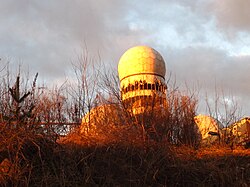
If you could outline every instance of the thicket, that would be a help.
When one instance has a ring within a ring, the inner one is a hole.
[[[235,185],[242,186],[250,184],[250,157],[248,153],[240,156],[232,154],[225,148],[226,154],[204,157],[199,154],[201,150],[197,148],[199,143],[193,118],[196,114],[197,100],[194,94],[183,94],[175,87],[169,88],[167,97],[168,107],[161,109],[152,107],[140,120],[129,112],[120,100],[119,83],[117,76],[109,72],[99,73],[86,55],[81,55],[77,62],[72,63],[75,74],[75,80],[64,84],[59,87],[48,88],[44,85],[40,86],[37,82],[38,74],[31,80],[20,72],[13,76],[6,65],[1,71],[0,92],[0,182],[2,186],[134,186],[197,186],[201,185],[212,186],[224,186]],[[87,133],[80,133],[81,118],[92,111],[90,109],[107,106],[103,113],[91,116]]]

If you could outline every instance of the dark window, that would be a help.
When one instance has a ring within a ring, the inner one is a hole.
[[[133,84],[131,87],[132,92],[133,91],[135,90],[135,86]]]
[[[136,83],[135,86],[135,90],[138,90],[138,83]]]
[[[156,90],[159,91],[159,86],[160,85],[156,84]]]
[[[144,83],[144,90],[148,89],[147,88],[147,83]]]
[[[152,84],[152,90],[155,90],[155,84]]]
[[[151,84],[149,82],[148,87],[148,89],[151,90]]]
[[[143,85],[140,85],[140,89],[142,90],[143,89]]]

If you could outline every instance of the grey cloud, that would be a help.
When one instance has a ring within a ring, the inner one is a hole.
[[[237,31],[245,31],[249,32],[250,30],[250,1],[246,0],[236,0],[238,1],[232,0],[222,1],[212,0],[208,7],[207,8],[216,16],[218,23],[219,27],[223,30],[225,30],[230,33],[230,30]]]
[[[62,76],[66,69],[70,68],[70,59],[74,57],[74,52],[80,48],[85,41],[90,51],[95,51],[102,50],[108,42],[110,31],[106,24],[108,22],[112,19],[115,25],[117,19],[122,16],[122,8],[117,5],[116,1],[110,1],[108,3],[93,1],[30,1],[26,0],[13,1],[2,1],[0,9],[0,18],[2,25],[0,28],[0,38],[2,42],[0,49],[1,55],[11,56],[17,61],[20,59],[38,71],[40,71],[44,74],[47,73],[50,77]]]
[[[18,1],[12,0],[13,1],[1,2],[0,15],[0,19],[4,27],[0,27],[0,39],[6,44],[0,46],[1,55],[13,56],[15,58],[20,59],[36,68],[40,71],[47,72],[54,71],[53,76],[59,76],[66,69],[70,68],[70,60],[75,57],[75,53],[80,51],[86,43],[88,50],[95,55],[99,52],[104,60],[115,57],[114,59],[117,60],[118,56],[116,52],[119,48],[125,49],[130,46],[140,43],[140,33],[132,32],[129,30],[124,16],[130,12],[128,8],[131,3],[122,1],[94,1],[90,0],[84,1],[69,1],[65,0],[55,1],[34,1],[22,0]]]
[[[195,84],[202,89],[200,91],[202,96],[199,101],[204,102],[204,94],[208,94],[208,96],[212,98],[216,93],[219,89],[219,91],[222,98],[222,92],[226,95],[232,95],[232,97],[236,98],[236,101],[243,110],[244,114],[248,114],[250,105],[246,102],[249,98],[250,86],[249,88],[250,77],[248,72],[250,68],[249,59],[250,61],[250,56],[240,57],[242,56],[235,57],[231,57],[227,55],[224,51],[213,48],[207,48],[203,47],[195,48],[190,47],[184,49],[173,51],[168,56],[168,66],[171,71],[176,77],[177,85],[182,87],[182,88],[186,86],[186,83],[191,89]]]
[[[250,61],[250,56],[240,57],[231,57],[227,55],[224,51],[213,48],[201,47],[190,47],[173,51],[168,55],[169,67],[180,79],[193,82],[197,81],[204,82],[210,82],[212,88],[215,81],[224,86],[233,90],[237,90],[242,93],[250,91],[250,88],[247,87],[248,82],[250,82],[250,75],[247,73],[250,68],[249,59]]]
[[[216,0],[199,0],[195,1],[191,0],[182,0],[174,1],[172,0],[171,2],[180,6],[186,7],[190,9],[190,11],[194,12],[202,18],[207,20],[215,18],[218,26],[223,32],[229,32],[227,33],[233,32],[246,31],[247,33],[250,29],[250,1],[246,0],[225,0],[220,1]]]
[[[235,95],[245,99],[250,91],[246,83],[250,81],[247,73],[249,57],[229,57],[227,49],[222,49],[227,45],[235,45],[242,47],[239,37],[234,37],[236,41],[228,41],[224,34],[228,29],[238,33],[242,31],[246,32],[244,36],[249,36],[249,6],[246,0],[233,1],[201,0],[177,0],[157,1],[149,0],[138,3],[134,1],[111,0],[107,1],[89,0],[56,0],[52,1],[46,0],[10,0],[6,1],[0,0],[0,19],[1,23],[0,30],[0,56],[13,57],[15,62],[20,60],[34,71],[39,71],[41,79],[52,80],[60,79],[69,73],[71,66],[70,62],[84,49],[85,42],[91,56],[97,57],[100,52],[101,60],[116,67],[120,57],[125,50],[135,45],[145,44],[153,47],[159,51],[165,59],[168,67],[168,71],[176,75],[177,80],[181,85],[185,82],[194,83],[199,80],[204,88],[212,93],[215,81],[229,90],[236,90]],[[222,35],[216,46],[214,40],[218,40],[218,35]],[[214,19],[218,25],[217,29],[213,24]]]

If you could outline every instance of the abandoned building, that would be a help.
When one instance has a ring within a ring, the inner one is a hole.
[[[148,107],[155,106],[166,105],[166,95],[167,87],[165,82],[166,68],[164,60],[158,51],[152,48],[145,46],[137,46],[127,50],[120,59],[118,66],[118,72],[120,81],[121,97],[122,101],[127,108],[133,112],[133,114],[138,114],[142,113],[146,111]]]
[[[168,107],[167,98],[167,85],[165,81],[166,71],[166,66],[163,57],[153,48],[145,46],[138,46],[128,49],[121,57],[118,64],[118,73],[120,81],[120,97],[122,104],[122,108],[121,106],[108,103],[96,107],[92,109],[83,117],[80,129],[80,133],[97,132],[97,124],[109,123],[110,125],[114,125],[118,123],[122,124],[126,124],[124,115],[122,119],[122,115],[124,110],[137,118],[137,120],[145,126],[150,126],[150,124],[146,124],[147,119],[145,117],[149,112],[156,111],[159,113]],[[198,135],[202,144],[212,144],[220,141],[222,137],[233,137],[235,142],[245,142],[250,140],[250,118],[244,118],[236,123],[233,124],[226,128],[217,120],[209,116],[200,114],[194,117],[194,122],[197,128]],[[139,121],[144,117],[144,121]],[[113,115],[113,119],[109,117]]]
[[[140,116],[140,114],[144,114],[150,108],[152,111],[152,106],[157,107],[162,107],[167,105],[166,98],[167,86],[165,82],[165,78],[166,70],[165,62],[159,52],[152,48],[145,46],[137,46],[129,49],[122,55],[119,61],[118,66],[118,71],[120,82],[120,87],[121,99],[122,103],[126,110],[133,115]],[[105,116],[110,116],[110,112],[116,111],[120,111],[124,110],[120,108],[111,104],[104,104],[104,106],[94,107],[90,112],[86,114],[82,120],[82,124],[80,130],[81,133],[85,133],[91,131],[96,128],[95,124],[100,121],[105,121]],[[115,113],[114,116],[118,116]],[[94,129],[90,129],[91,126]]]

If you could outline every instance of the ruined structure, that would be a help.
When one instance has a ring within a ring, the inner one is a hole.
[[[166,93],[167,87],[165,81],[166,68],[164,60],[158,51],[152,48],[145,46],[137,46],[127,50],[120,59],[118,66],[118,71],[120,80],[121,98],[125,106],[135,114],[139,114],[144,113],[147,107],[155,106],[166,105]]]
[[[165,63],[162,57],[155,49],[145,46],[137,46],[129,49],[122,55],[119,61],[118,67],[118,71],[120,80],[120,89],[122,104],[125,108],[118,108],[119,106],[111,104],[103,104],[102,106],[98,106],[94,108],[88,113],[84,117],[82,120],[82,124],[80,128],[80,133],[86,133],[97,130],[97,124],[108,123],[115,126],[116,122],[120,120],[122,121],[121,124],[125,121],[121,119],[122,114],[117,114],[125,109],[128,113],[132,114],[137,117],[137,121],[140,118],[146,119],[144,113],[155,111],[160,112],[159,108],[162,108],[162,111],[167,104],[166,99],[166,93],[167,87],[165,81],[166,68]],[[113,116],[113,121],[109,120],[110,116]],[[140,120],[140,122],[146,126],[145,123]],[[149,107],[151,111],[148,110]]]
[[[197,125],[197,132],[199,136],[201,144],[205,145],[212,144],[218,142],[219,142],[221,135],[222,124],[218,121],[210,116],[200,114],[194,117],[195,124]]]
[[[227,142],[235,145],[242,145],[246,147],[246,148],[250,148],[250,117],[245,117],[227,127],[222,129],[223,130],[223,134],[228,138]]]

